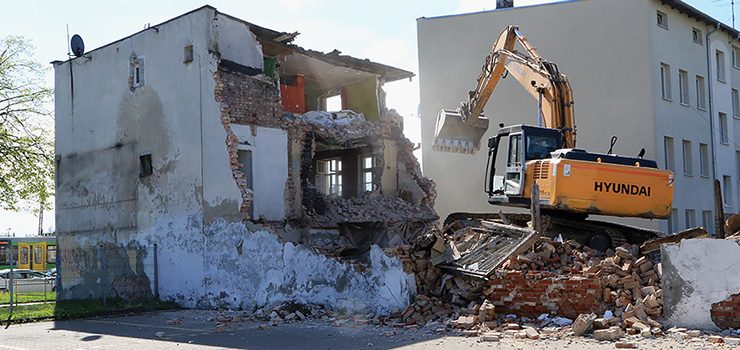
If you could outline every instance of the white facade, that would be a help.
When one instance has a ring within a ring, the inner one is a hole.
[[[711,75],[707,72],[706,35],[716,28],[716,22],[694,9],[675,9],[676,5],[689,6],[679,1],[635,0],[581,0],[498,10],[455,16],[417,19],[418,30],[424,174],[436,180],[438,195],[435,209],[442,216],[454,211],[487,212],[492,210],[482,189],[486,155],[485,149],[472,156],[436,152],[431,149],[437,112],[443,108],[455,108],[475,85],[475,81],[498,33],[508,25],[517,25],[543,58],[556,63],[573,85],[577,128],[577,147],[596,152],[607,152],[612,134],[620,137],[614,149],[617,154],[636,156],[643,146],[647,151],[645,158],[655,159],[662,169],[671,163],[676,174],[673,223],[662,220],[625,219],[618,220],[645,227],[674,231],[693,226],[713,226],[714,209],[711,152],[710,102],[713,109],[717,178],[721,181],[729,175],[725,214],[738,213],[739,182],[740,119],[733,118],[732,91],[740,88],[740,69],[732,64],[732,50],[740,46],[739,42],[730,43],[739,33],[726,26],[710,35]],[[537,125],[537,103],[512,79],[503,79],[494,92],[484,112],[492,124],[485,138],[495,135],[498,123]],[[724,52],[725,79],[717,80],[716,51]],[[697,76],[704,79],[704,109],[697,106]],[[719,114],[727,115],[726,140],[720,141]],[[699,145],[705,145],[709,157],[708,168],[703,172]],[[692,29],[700,31],[701,44],[694,42]],[[672,141],[673,151],[663,148]],[[709,84],[713,87],[710,101]],[[462,172],[449,169],[470,169]]]
[[[264,73],[263,46],[246,23],[206,6],[64,62],[54,62],[56,93],[56,157],[57,177],[56,212],[62,299],[112,297],[136,300],[154,297],[173,300],[186,307],[241,307],[248,309],[276,301],[297,298],[350,310],[385,310],[405,306],[415,289],[413,277],[404,272],[401,260],[386,256],[376,244],[368,252],[369,269],[360,269],[359,265],[326,256],[310,246],[289,241],[284,236],[301,236],[303,227],[292,230],[285,221],[302,217],[300,171],[312,162],[312,144],[304,147],[304,133],[311,133],[309,122],[290,124],[290,118],[279,119],[282,113],[278,82]],[[282,224],[280,237],[273,229],[244,220],[247,207],[251,218]],[[248,152],[252,163],[248,175],[236,159],[240,151]],[[386,160],[389,169],[398,169],[394,154]],[[396,146],[391,142],[378,152],[396,152]],[[262,121],[262,126],[234,120],[239,116],[248,121]],[[280,58],[293,57],[289,46]],[[375,81],[374,70],[361,72]],[[265,36],[276,33],[259,27]],[[350,71],[352,82],[361,74]],[[238,71],[224,69],[224,61]],[[386,189],[395,194],[396,183]],[[227,84],[243,86],[242,92]],[[383,139],[371,140],[383,147]],[[332,77],[341,83],[341,74]]]

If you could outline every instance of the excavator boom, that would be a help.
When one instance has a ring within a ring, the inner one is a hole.
[[[481,140],[488,127],[488,119],[482,117],[482,112],[498,82],[506,72],[513,76],[539,101],[540,111],[540,123],[547,127],[561,130],[563,137],[563,144],[569,147],[575,147],[575,131],[572,96],[572,91],[566,77],[559,73],[555,64],[543,60],[520,32],[516,26],[509,26],[501,32],[493,46],[491,54],[487,57],[477,81],[477,87],[468,93],[468,97],[457,110],[441,110],[438,116],[433,147],[435,150],[468,154],[473,154],[480,149]],[[524,47],[526,55],[513,50],[514,46],[517,41]]]

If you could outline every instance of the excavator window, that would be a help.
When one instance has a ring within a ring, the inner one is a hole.
[[[557,150],[557,139],[547,136],[527,135],[526,137],[527,141],[526,160],[537,159],[543,159],[549,157],[550,152]]]
[[[511,167],[522,166],[521,153],[522,155],[521,148],[521,142],[522,134],[512,135],[509,140],[510,144],[509,145],[509,152],[507,166]]]

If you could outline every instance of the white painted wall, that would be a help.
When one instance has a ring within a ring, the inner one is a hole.
[[[729,240],[705,239],[682,240],[680,244],[661,244],[661,252],[663,271],[664,312],[667,326],[674,326],[698,329],[713,330],[719,329],[711,319],[710,311],[712,304],[720,302],[740,292],[740,247],[735,241]]]
[[[220,106],[214,96],[217,58],[208,51],[224,48],[226,56],[245,66],[260,67],[262,59],[259,46],[243,24],[226,16],[216,16],[215,8],[205,7],[88,53],[84,57],[55,64],[56,94],[57,226],[62,284],[59,298],[100,298],[104,289],[109,297],[117,295],[111,286],[146,277],[150,295],[158,286],[161,299],[171,299],[186,307],[250,307],[301,296],[307,301],[355,311],[388,312],[391,308],[407,305],[415,288],[398,259],[386,257],[378,247],[371,249],[371,268],[361,273],[354,264],[327,258],[309,246],[281,243],[276,234],[260,226],[242,223],[239,210],[242,198],[232,174]],[[284,129],[257,128],[253,136],[250,127],[231,125],[241,138],[253,146],[255,213],[273,221],[285,218],[285,188],[288,170],[288,138]],[[129,57],[145,57],[146,80],[143,87],[129,88]],[[153,175],[139,177],[139,155],[146,153],[152,154]],[[183,62],[183,47],[193,44],[194,61]],[[155,286],[153,258],[156,243],[159,281]]]
[[[271,128],[257,127],[235,124],[229,124],[232,130],[241,144],[238,148],[252,151],[252,160],[254,172],[253,184],[254,202],[254,218],[262,216],[266,219],[272,221],[283,220],[285,216],[285,185],[288,178],[288,136],[286,130]],[[256,128],[256,133],[252,133],[252,128]]]

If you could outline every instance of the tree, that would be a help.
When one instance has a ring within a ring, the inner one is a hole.
[[[38,62],[32,59],[33,46],[23,37],[9,36],[0,40],[0,208],[17,211],[23,209],[32,209],[49,208],[54,185],[53,144],[52,132],[53,117],[51,112],[52,90],[45,86],[45,68]]]

